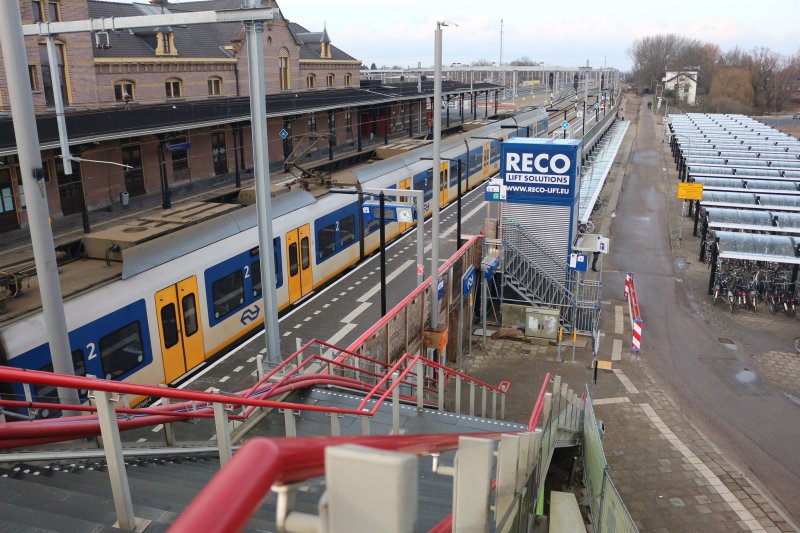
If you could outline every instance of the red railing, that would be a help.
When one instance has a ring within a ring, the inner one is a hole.
[[[173,533],[192,533],[198,530],[223,533],[242,530],[248,523],[274,484],[297,482],[324,474],[324,449],[328,446],[355,444],[387,450],[421,454],[437,453],[457,448],[460,436],[470,436],[498,440],[503,433],[456,434],[433,434],[408,436],[324,437],[284,439],[279,438],[271,439],[261,438],[249,440],[211,480],[169,530]],[[551,382],[551,376],[548,372],[539,393],[530,420],[537,423],[542,414],[547,385]],[[428,532],[449,533],[452,529],[452,515],[448,515]],[[237,498],[228,498],[235,491]],[[496,486],[496,479],[492,484],[492,491]],[[406,372],[414,366],[409,365]]]
[[[79,376],[68,376],[39,371],[0,367],[0,381],[15,382],[90,390],[100,390],[113,393],[184,400],[164,406],[140,408],[118,407],[115,412],[124,416],[116,421],[121,431],[170,423],[180,419],[199,418],[213,418],[210,405],[216,403],[248,408],[240,414],[229,414],[230,420],[245,420],[256,407],[313,411],[359,416],[375,416],[383,401],[400,385],[416,387],[416,383],[404,380],[408,371],[388,387],[383,388],[392,372],[382,376],[375,372],[348,364],[340,358],[333,359],[314,354],[297,363],[297,357],[301,349],[248,390],[233,394],[218,394],[127,383]],[[0,449],[27,446],[95,436],[100,434],[100,425],[95,415],[81,415],[57,419],[45,419],[0,424]],[[267,399],[295,390],[317,385],[332,385],[367,393],[367,400],[380,392],[380,397],[371,410],[363,410],[364,403],[356,410],[294,403]],[[56,403],[0,399],[0,406],[9,408],[66,410],[93,413],[97,410],[91,405],[64,405]],[[505,393],[511,385],[506,381],[495,387],[421,357],[404,355],[399,362],[413,361],[412,365],[419,361],[451,376],[456,376],[490,390]],[[347,370],[370,376],[378,382],[375,386],[333,373],[298,375],[298,371],[313,364],[320,364],[326,368]],[[353,357],[392,371],[399,367],[400,362],[390,367],[386,364],[348,351],[348,357]],[[334,350],[340,350],[334,346],[314,340],[305,345],[304,349],[315,343]],[[267,382],[281,371],[287,372],[278,382]],[[403,401],[416,401],[413,396],[399,395]],[[422,386],[429,392],[436,389],[427,387]],[[291,372],[288,364],[295,364]],[[269,387],[260,393],[262,387]]]

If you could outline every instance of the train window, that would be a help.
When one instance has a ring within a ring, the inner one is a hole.
[[[296,276],[298,272],[298,263],[297,254],[298,248],[297,243],[291,243],[289,247],[288,255],[289,267],[289,273],[290,277]]]
[[[379,229],[380,225],[379,219],[372,218],[372,219],[365,221],[365,230],[366,234],[370,234]]]
[[[319,258],[323,259],[332,255],[335,253],[335,237],[336,223],[327,226],[319,230],[317,234],[317,241]]]
[[[260,265],[260,261],[257,261],[251,264],[251,273],[253,292],[253,297],[260,297],[262,293],[262,281]]]
[[[170,303],[162,308],[160,314],[163,334],[164,348],[168,349],[176,345],[179,340],[178,333],[176,309],[174,304]]]
[[[136,321],[126,325],[110,334],[100,338],[99,345],[104,373],[106,379],[114,379],[127,373],[142,363],[145,358],[139,321]]]
[[[355,217],[351,215],[341,219],[339,223],[340,237],[340,243],[343,248],[355,240]]]
[[[183,318],[184,334],[187,338],[193,335],[198,331],[198,322],[196,304],[194,294],[188,294],[182,298],[181,305],[183,312]]]
[[[241,270],[237,270],[226,276],[214,282],[212,286],[212,295],[214,308],[215,318],[220,318],[228,314],[236,309],[244,303],[244,292],[242,274]]]
[[[301,268],[304,270],[310,267],[310,251],[309,238],[304,236],[301,240]]]

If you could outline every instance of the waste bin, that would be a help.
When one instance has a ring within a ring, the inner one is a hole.
[[[129,192],[127,191],[124,191],[120,192],[120,202],[123,208],[127,208],[129,205]]]

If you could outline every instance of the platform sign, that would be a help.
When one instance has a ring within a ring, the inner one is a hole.
[[[279,134],[282,139],[286,139],[289,134],[288,133],[285,129],[281,129],[279,133]]]
[[[492,178],[486,183],[484,191],[485,192],[484,197],[485,201],[506,201],[506,187],[501,178]]]
[[[569,122],[565,120],[561,122],[561,126],[563,129],[567,129],[569,125]]]
[[[516,138],[505,141],[502,145],[501,158],[501,176],[507,203],[546,205],[574,206],[577,198],[577,173],[579,169],[578,156],[581,141],[573,139],[550,139]],[[504,191],[498,186],[498,197]]]
[[[600,107],[599,101],[598,103],[597,101],[594,105],[595,110],[596,109],[599,109]]]
[[[476,276],[476,271],[474,266],[470,266],[466,273],[464,275],[462,279],[462,293],[463,297],[467,297],[472,291],[475,286]]]
[[[401,202],[384,202],[384,221],[388,223],[396,221],[400,222],[409,223],[414,221],[416,214],[416,209],[412,204]],[[365,221],[380,220],[380,206],[379,202],[373,201],[365,201],[362,205],[362,210]]]
[[[437,285],[438,291],[437,290],[438,295],[438,299],[441,300],[445,297],[445,280],[444,278],[440,278]]]
[[[686,183],[682,182],[678,184],[677,198],[687,200],[702,200],[703,194],[703,183]]]
[[[577,253],[571,253],[569,259],[569,269],[581,272],[586,272],[588,269],[588,256],[583,254]]]
[[[581,111],[577,111],[576,114],[576,118],[580,119],[581,118],[583,117],[583,112]]]

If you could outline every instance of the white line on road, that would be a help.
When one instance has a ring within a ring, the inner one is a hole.
[[[623,326],[624,322],[623,313],[623,307],[620,305],[615,305],[615,334],[623,334],[624,331]]]
[[[623,403],[630,403],[630,399],[627,397],[614,397],[616,398],[594,399],[592,400],[592,404],[595,405],[616,404]]]
[[[411,265],[415,264],[415,260],[408,260],[395,269],[388,275],[386,280],[387,284],[407,270]],[[377,284],[368,290],[357,299],[358,302],[365,302],[380,291],[380,284]]]
[[[241,371],[244,367],[240,365],[235,368],[234,368],[233,372],[237,372],[237,373]]]
[[[621,370],[617,369],[612,369],[613,373],[617,376],[629,394],[638,394],[639,390]]]
[[[679,452],[686,458],[705,479],[712,489],[716,491],[740,519],[743,526],[751,531],[765,531],[753,515],[744,506],[741,502],[703,462],[697,455],[688,448],[663,421],[650,404],[638,404],[645,414],[659,431],[673,446]]]
[[[353,329],[357,327],[357,324],[353,323],[349,323],[344,325],[337,333],[326,341],[329,344],[336,345],[336,343],[350,333]]]
[[[370,302],[364,302],[353,310],[353,311],[346,316],[341,319],[340,322],[347,323],[351,323],[365,310],[372,305]]]

